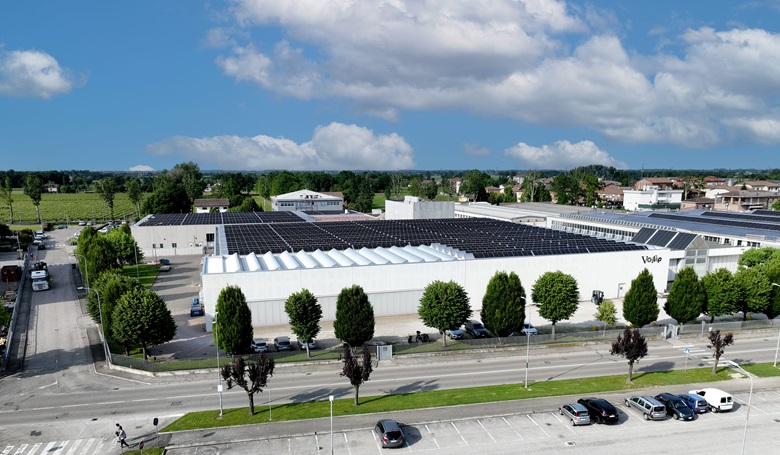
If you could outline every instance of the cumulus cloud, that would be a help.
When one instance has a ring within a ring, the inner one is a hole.
[[[136,165],[129,168],[128,171],[133,172],[148,172],[156,170],[152,167],[147,165]]]
[[[68,71],[60,66],[56,59],[47,53],[34,50],[26,50],[4,51],[0,47],[0,95],[18,97],[30,97],[47,99],[57,95],[67,93],[76,85],[76,81],[72,78]]]
[[[288,0],[232,0],[229,10],[236,33],[230,40],[221,34],[212,39],[229,45],[217,61],[225,73],[237,80],[254,83],[283,95],[302,99],[331,98],[347,99],[364,112],[393,120],[407,111],[428,111],[454,109],[514,119],[536,125],[587,128],[614,140],[632,143],[669,143],[692,147],[708,147],[730,139],[775,143],[780,141],[773,132],[763,128],[746,128],[744,119],[760,123],[774,120],[780,86],[780,34],[765,30],[744,28],[721,30],[705,27],[678,32],[664,30],[654,53],[644,55],[623,45],[618,17],[605,9],[571,7],[561,0],[495,0],[487,3],[470,0],[381,0],[357,2],[350,0]],[[253,42],[251,29],[278,26],[285,39],[275,42]]]
[[[244,169],[267,170],[278,169],[301,170],[330,170],[353,169],[399,170],[412,168],[414,164],[414,153],[412,148],[403,138],[396,134],[379,135],[364,127],[335,123],[315,128],[311,141],[299,144],[291,140],[260,135],[252,137],[222,136],[199,138],[179,136],[168,138],[148,146],[146,152],[154,154],[180,154],[193,161],[214,163],[219,169]]]
[[[627,170],[627,165],[620,161],[616,160],[605,151],[600,149],[593,141],[582,141],[575,143],[563,140],[549,145],[544,145],[540,147],[535,147],[521,142],[512,147],[505,150],[505,155],[521,160],[527,168],[550,169],[567,169],[594,164],[598,164]]]

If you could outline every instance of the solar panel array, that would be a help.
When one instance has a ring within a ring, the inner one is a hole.
[[[153,215],[142,223],[141,226],[164,226],[187,225],[220,225],[243,224],[276,223],[304,222],[305,220],[291,212],[217,212],[211,213],[171,214],[157,214]]]
[[[665,247],[674,236],[675,236],[676,232],[663,230],[659,230],[645,243],[656,246]]]
[[[657,246],[666,247],[677,250],[684,250],[697,236],[696,234],[677,232],[643,227],[632,237],[631,242],[647,244]]]
[[[770,210],[756,210],[752,213],[759,215],[774,217],[780,217],[780,211]]]
[[[224,233],[229,254],[245,255],[253,252],[257,254],[322,250],[338,249],[336,250],[400,246],[415,246],[439,243],[471,253],[477,258],[551,255],[640,250],[647,250],[645,246],[586,236],[578,234],[495,220],[475,219],[409,220],[345,221],[302,223],[284,223],[245,225],[225,225]]]
[[[637,243],[646,243],[652,236],[656,231],[656,229],[648,228],[644,227],[639,230],[630,241]]]
[[[682,250],[686,249],[697,236],[696,234],[688,233],[678,233],[672,241],[668,243],[667,247],[674,250]]]
[[[753,221],[773,223],[780,221],[780,218],[775,217],[756,214],[743,213],[725,212],[702,212],[701,216],[713,218],[732,219]]]
[[[735,219],[731,219],[697,216],[675,215],[663,213],[651,213],[649,217],[675,220],[706,224],[764,230],[780,231],[780,223],[776,222],[772,223],[773,220],[769,219],[765,222],[741,221]]]

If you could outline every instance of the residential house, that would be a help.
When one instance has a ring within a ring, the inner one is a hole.
[[[716,195],[714,206],[715,210],[722,210],[734,212],[741,212],[759,209],[767,209],[780,199],[780,192],[774,191],[737,190]]]
[[[195,209],[195,213],[227,212],[229,205],[229,199],[208,198],[210,199],[195,199],[194,202]]]
[[[671,189],[671,181],[666,180],[670,183],[669,188],[661,188],[657,186],[648,185],[639,190],[623,190],[624,198],[623,205],[626,210],[635,211],[678,210],[681,206],[682,196],[683,190]]]
[[[672,190],[674,187],[674,181],[669,178],[664,177],[662,178],[649,177],[638,180],[634,185],[634,190],[644,190],[650,187],[656,187],[660,190]]]
[[[748,181],[743,184],[748,190],[759,191],[776,192],[780,191],[780,184],[774,182],[768,181]]]

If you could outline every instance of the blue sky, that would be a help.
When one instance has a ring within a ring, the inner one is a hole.
[[[0,2],[0,168],[17,170],[86,169],[98,170],[169,169],[182,161],[195,161],[204,170],[246,170],[569,169],[580,165],[600,164],[622,168],[777,168],[780,133],[780,0],[745,2],[712,0],[705,2],[610,0],[594,2],[539,0],[240,0],[218,1],[174,0],[60,1]]]

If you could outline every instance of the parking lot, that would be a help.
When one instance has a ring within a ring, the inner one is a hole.
[[[532,453],[545,452],[589,453],[600,447],[609,447],[607,454],[624,443],[652,436],[652,445],[663,453],[683,446],[686,453],[706,453],[713,451],[713,441],[722,441],[714,453],[739,452],[746,416],[748,393],[734,394],[735,404],[732,412],[699,415],[695,420],[686,422],[669,419],[662,421],[645,421],[638,410],[625,407],[622,400],[610,397],[610,401],[618,408],[620,418],[618,424],[573,426],[554,409],[530,414],[519,414],[480,418],[470,418],[418,424],[405,424],[401,422],[406,441],[402,448],[392,450],[402,453],[467,453],[478,450],[482,453],[515,453],[519,446]],[[166,453],[175,454],[203,454],[210,453],[233,454],[265,453],[286,454],[320,454],[330,452],[331,441],[329,432],[320,418],[316,434],[276,438],[239,443],[173,448]],[[754,392],[750,417],[750,426],[755,438],[750,440],[748,453],[758,453],[757,446],[768,442],[759,435],[776,434],[780,420],[780,393],[775,389]],[[353,431],[335,432],[333,442],[334,453],[354,455],[385,452],[370,427]],[[698,452],[692,440],[712,441],[699,447],[704,451]],[[633,448],[632,453],[650,453],[649,447]],[[776,438],[769,438],[769,443],[776,444]],[[370,417],[374,420],[392,416]],[[453,414],[458,415],[458,408],[454,407]],[[258,427],[258,433],[262,433],[262,427]]]

